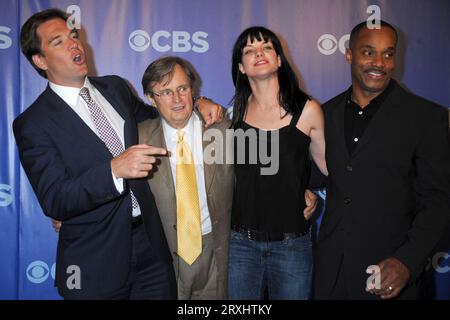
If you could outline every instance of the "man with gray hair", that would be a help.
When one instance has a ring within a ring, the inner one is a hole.
[[[159,118],[146,120],[139,125],[139,143],[159,146],[168,150],[169,157],[165,156],[159,158],[160,162],[155,170],[150,172],[148,182],[153,192],[166,236],[172,255],[178,287],[178,299],[225,299],[227,295],[228,245],[234,178],[233,165],[224,162],[226,150],[225,140],[215,141],[215,150],[224,156],[220,161],[212,163],[206,159],[206,135],[225,137],[225,132],[230,124],[228,120],[224,120],[205,129],[199,116],[193,109],[193,93],[199,89],[200,79],[190,63],[178,57],[168,56],[159,59],[150,64],[144,74],[142,81],[144,93],[161,114]]]

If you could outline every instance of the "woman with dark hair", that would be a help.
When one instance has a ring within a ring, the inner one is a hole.
[[[232,125],[235,130],[235,158],[244,155],[245,161],[235,161],[236,184],[234,194],[231,226],[229,272],[229,299],[309,299],[312,271],[312,250],[310,221],[304,216],[305,200],[304,195],[309,176],[310,155],[323,173],[327,174],[325,161],[324,122],[321,107],[300,89],[297,78],[285,56],[280,41],[273,32],[263,27],[252,27],[243,31],[234,44],[232,62],[232,75],[235,89]],[[276,172],[266,175],[262,173],[267,164],[261,156],[261,149],[270,150],[270,158],[277,157],[278,165]],[[254,149],[258,151],[257,162],[248,161]],[[245,134],[244,143],[237,143],[238,132]],[[257,148],[251,148],[252,138],[255,136]]]

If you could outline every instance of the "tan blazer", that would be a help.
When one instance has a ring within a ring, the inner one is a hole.
[[[212,225],[212,232],[214,247],[214,253],[217,264],[217,297],[222,300],[227,298],[228,247],[230,228],[230,222],[234,182],[233,164],[204,164],[205,187],[207,195],[207,202]],[[179,259],[177,255],[176,210],[175,188],[170,167],[169,157],[160,157],[160,162],[149,175],[148,182],[154,195],[165,233],[173,258],[175,272],[178,280],[178,271]],[[139,124],[139,143],[166,148],[163,130],[160,117],[156,119],[149,119]],[[220,123],[212,125],[211,129],[217,129],[222,132],[225,146],[225,130],[231,125],[227,119]],[[211,142],[203,141],[203,150]],[[209,129],[202,130],[204,135]]]

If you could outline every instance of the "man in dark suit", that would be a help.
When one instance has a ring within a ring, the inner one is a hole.
[[[418,280],[427,258],[445,231],[450,212],[450,165],[447,110],[431,102],[407,92],[391,77],[395,64],[397,33],[393,26],[381,21],[381,28],[369,29],[364,21],[353,29],[345,58],[351,66],[352,86],[345,92],[332,99],[324,105],[325,119],[326,157],[329,174],[327,190],[326,211],[321,226],[316,254],[315,299],[418,299]],[[370,265],[375,273],[370,278],[366,270]]]
[[[54,219],[63,221],[58,242],[55,283],[60,294],[67,299],[176,299],[176,285],[169,251],[153,196],[144,178],[155,162],[155,155],[166,154],[166,150],[142,144],[138,145],[136,122],[156,115],[154,111],[134,96],[124,80],[116,76],[96,77],[87,77],[88,70],[83,44],[79,39],[77,29],[69,29],[65,13],[57,9],[49,9],[37,13],[27,20],[21,31],[21,47],[24,54],[37,71],[49,81],[49,85],[33,104],[14,121],[13,127],[21,162],[45,214]]]

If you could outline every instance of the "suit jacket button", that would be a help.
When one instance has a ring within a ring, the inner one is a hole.
[[[178,257],[177,251],[176,253],[174,250],[173,255],[176,257]]]
[[[177,230],[177,226],[175,225],[173,225],[174,230]]]
[[[344,204],[345,204],[347,205],[351,203],[351,199],[348,197],[347,196],[344,200]]]
[[[353,169],[351,165],[347,165],[346,168],[346,169],[348,172],[352,172]]]

